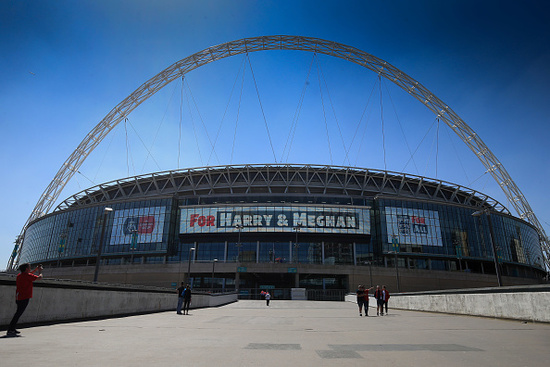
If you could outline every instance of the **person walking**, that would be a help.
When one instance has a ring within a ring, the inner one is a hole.
[[[390,294],[388,290],[387,291],[385,284],[382,289],[382,291],[384,295],[384,303],[386,314],[387,316],[388,312],[388,301],[390,297]]]
[[[369,291],[370,291],[375,288],[373,287],[367,288],[369,289],[364,288],[364,306],[365,316],[368,316],[369,302]]]
[[[384,315],[383,311],[384,301],[384,295],[378,284],[374,293],[374,296],[377,302],[377,317],[378,315],[382,316]]]
[[[33,282],[42,279],[42,271],[43,269],[42,265],[37,266],[34,270],[31,270],[31,266],[28,262],[19,266],[20,273],[16,276],[16,301],[17,309],[9,325],[6,336],[17,336],[21,333],[16,328],[17,322],[24,312],[29,303],[29,302],[33,295]],[[38,271],[38,275],[33,274]]]
[[[364,287],[363,285],[358,285],[358,287],[356,291],[357,303],[359,310],[359,315],[361,318],[362,314],[362,310],[365,302]],[[367,311],[365,308],[365,313],[367,313]]]
[[[177,314],[182,315],[182,307],[184,300],[184,293],[185,287],[183,282],[181,282],[181,286],[177,288],[178,297],[177,310]]]
[[[183,301],[183,310],[184,314],[189,314],[189,310],[191,299],[191,288],[189,284],[187,284],[183,292],[183,296],[184,300]]]
[[[267,290],[265,294],[266,305],[269,306],[271,296],[269,292]]]

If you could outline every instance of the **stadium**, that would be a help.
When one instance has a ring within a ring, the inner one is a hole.
[[[245,295],[272,288],[288,294],[291,288],[305,288],[309,290],[349,290],[358,283],[385,283],[397,290],[397,275],[403,290],[495,285],[496,274],[489,221],[492,225],[499,266],[506,284],[511,285],[544,277],[542,255],[536,229],[528,223],[510,215],[502,205],[486,195],[450,183],[397,173],[346,167],[299,165],[246,165],[240,166],[208,167],[158,173],[113,181],[90,188],[63,201],[54,212],[39,219],[28,227],[21,258],[23,262],[41,262],[60,276],[89,280],[96,263],[103,232],[100,280],[114,282],[126,281],[170,287],[174,281],[186,279],[188,269],[195,288],[238,289]],[[487,211],[487,215],[471,216],[477,211]]]
[[[545,277],[548,258],[546,235],[527,202],[502,165],[468,125],[447,106],[419,83],[388,63],[352,47],[313,38],[290,36],[266,36],[235,41],[212,47],[179,61],[145,83],[118,105],[90,132],[64,164],[44,192],[17,240],[9,267],[26,262],[43,263],[51,276],[68,279],[174,287],[182,281],[189,281],[195,289],[238,291],[241,297],[257,297],[261,290],[271,289],[276,298],[291,298],[292,289],[305,289],[308,299],[340,299],[359,284],[386,284],[391,292],[539,283]],[[209,166],[158,172],[119,179],[91,187],[62,201],[49,213],[65,185],[92,151],[119,122],[144,101],[173,80],[198,67],[225,57],[263,50],[302,50],[341,58],[358,64],[393,82],[422,103],[453,130],[476,155],[500,186],[520,216],[515,216],[502,204],[485,194],[450,182],[405,173],[346,166],[277,163]]]

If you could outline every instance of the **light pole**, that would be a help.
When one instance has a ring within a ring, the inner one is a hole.
[[[456,245],[455,243],[455,247],[457,259],[459,263],[459,268],[462,273],[462,261],[461,263],[462,255],[462,250],[461,246],[457,243]]]
[[[212,267],[212,271],[211,286],[211,293],[213,293],[214,283],[214,273],[215,265],[218,260],[216,257],[215,259],[213,259]]]
[[[94,275],[93,282],[96,283],[98,278],[100,263],[101,258],[105,232],[106,224],[108,213],[112,212],[114,210],[113,209],[109,207],[105,207],[104,210],[103,215],[103,219],[100,237],[100,241],[97,255]]]
[[[236,245],[238,252],[237,259],[237,263],[240,263],[240,249],[242,245],[241,242],[241,230],[244,228],[243,225],[236,224],[235,227],[238,231],[238,241]]]
[[[397,238],[394,234],[392,240],[392,246],[394,249],[393,253],[395,254],[395,261],[396,279],[397,291],[399,294],[400,290],[399,276],[398,269],[398,261],[397,254],[399,246],[399,243]]]
[[[134,261],[134,253],[137,247],[138,229],[134,227],[131,231],[132,235],[130,248],[131,256],[131,265],[133,265]]]
[[[369,267],[370,281],[370,286],[374,285],[373,284],[372,275],[372,260],[367,263],[369,263]]]
[[[240,278],[239,273],[240,269],[240,249],[242,245],[241,242],[241,231],[244,227],[244,226],[240,224],[236,224],[235,227],[238,231],[238,240],[236,245],[238,252],[237,257],[237,261],[235,269],[235,289],[238,294],[239,288]]]
[[[369,268],[370,282],[370,286],[373,286],[372,268],[372,264],[374,260],[374,251],[370,249],[371,247],[369,243],[369,245],[368,247],[371,254],[370,259],[368,262]],[[370,242],[370,238],[369,241]]]
[[[190,284],[190,275],[191,257],[192,255],[190,254],[194,253],[195,249],[194,247],[189,249],[188,267],[188,269],[186,283],[186,284]]]
[[[61,233],[60,235],[60,239],[58,249],[58,254],[57,267],[61,266],[60,265],[60,260],[61,256],[64,251],[66,245],[68,234],[68,229],[64,229]]]
[[[296,263],[299,263],[299,249],[298,238],[298,234],[301,229],[302,225],[300,224],[296,224],[298,225],[292,228],[295,232],[296,234],[294,246],[295,251],[295,255]]]
[[[299,264],[299,249],[298,238],[298,234],[302,226],[300,222],[294,227],[292,228],[296,233],[295,241],[294,246],[294,254],[296,266],[295,285],[296,289],[300,287],[299,282],[299,274],[298,270]]]
[[[498,256],[494,238],[495,238],[494,233],[491,216],[489,209],[483,209],[470,214],[475,217],[480,217],[484,213],[487,217],[489,226],[490,238],[494,260],[494,264],[496,272],[498,286],[501,287],[502,285],[502,281],[501,274],[498,262]]]

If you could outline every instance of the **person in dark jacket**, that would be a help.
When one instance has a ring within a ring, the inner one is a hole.
[[[183,310],[184,314],[189,314],[189,310],[191,299],[191,288],[189,284],[188,283],[183,293],[183,299],[184,297],[183,304]]]
[[[177,310],[177,314],[182,314],[182,308],[184,300],[184,293],[185,287],[183,282],[182,282],[180,287],[177,288],[178,297]]]
[[[364,291],[365,291],[363,285],[358,285],[358,287],[356,291],[357,303],[359,310],[359,316],[362,316],[362,311],[365,301]]]
[[[384,295],[382,289],[379,288],[381,287],[377,285],[374,294],[374,296],[377,302],[377,315],[383,316],[384,315],[383,311],[385,310],[383,309],[384,303]]]
[[[388,301],[390,297],[390,294],[388,290],[387,291],[385,284],[382,289],[382,290],[384,297],[384,303],[386,314],[387,316],[388,312]]]

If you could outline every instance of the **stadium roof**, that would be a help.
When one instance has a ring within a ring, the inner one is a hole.
[[[366,197],[395,197],[426,200],[469,206],[476,208],[486,208],[510,215],[508,209],[491,197],[466,187],[443,181],[405,173],[341,166],[283,164],[251,164],[201,167],[158,172],[120,179],[100,184],[84,190],[68,198],[59,204],[55,211],[91,206],[119,201],[132,201],[147,198],[177,196],[223,196],[264,194]]]

